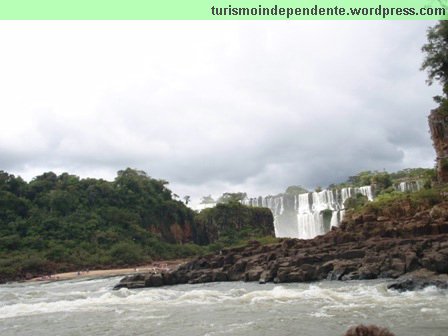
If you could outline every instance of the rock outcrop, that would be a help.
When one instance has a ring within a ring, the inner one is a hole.
[[[416,290],[423,289],[430,286],[436,287],[442,289],[448,289],[448,274],[438,274],[434,272],[429,271],[425,269],[422,269],[417,271],[406,274],[397,279],[396,281],[388,286],[389,289],[393,289],[401,292],[406,291]]]
[[[433,143],[434,148],[436,153],[436,158],[437,174],[439,182],[444,183],[448,183],[448,116],[442,108],[432,110],[428,118],[429,126]]]
[[[134,288],[181,284],[191,284],[218,281],[257,281],[261,283],[272,282],[279,283],[316,281],[325,279],[332,280],[348,280],[386,278],[398,278],[402,276],[417,271],[432,272],[428,279],[448,272],[448,203],[445,202],[424,210],[418,209],[404,208],[400,213],[399,219],[379,214],[372,213],[347,217],[339,228],[335,228],[327,234],[310,240],[290,239],[280,239],[278,244],[262,245],[255,241],[244,247],[223,250],[216,254],[200,257],[180,266],[171,272],[135,275],[124,278],[115,288]]]

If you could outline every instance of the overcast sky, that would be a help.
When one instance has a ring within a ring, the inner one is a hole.
[[[46,171],[67,172],[86,177],[114,178],[118,170],[129,167],[146,171],[151,177],[167,179],[173,191],[181,196],[190,195],[194,198],[209,194],[217,196],[227,191],[245,191],[252,195],[277,194],[289,185],[298,184],[311,188],[341,181],[362,170],[397,170],[409,167],[433,167],[435,154],[428,135],[427,115],[435,105],[431,98],[441,90],[438,86],[426,87],[426,73],[419,71],[423,56],[420,50],[426,39],[426,29],[435,22],[423,21],[397,21],[221,22],[158,21],[104,22],[4,22],[0,23],[0,168],[28,180]]]

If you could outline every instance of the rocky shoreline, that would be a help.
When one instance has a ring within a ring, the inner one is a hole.
[[[349,216],[342,224],[325,235],[310,240],[282,239],[277,244],[261,245],[256,241],[251,242],[248,246],[223,250],[216,254],[199,257],[168,272],[139,274],[125,277],[114,288],[138,288],[182,284],[192,284],[219,281],[256,281],[260,283],[272,282],[277,283],[300,282],[309,282],[323,280],[360,280],[385,278],[398,280],[388,287],[399,290],[409,290],[423,288],[429,285],[435,285],[442,288],[448,288],[448,201],[420,211],[401,203],[399,213],[391,213],[387,216],[373,213]]]

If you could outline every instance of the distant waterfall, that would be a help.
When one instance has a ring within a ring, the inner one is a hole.
[[[334,226],[339,226],[344,213],[344,203],[348,198],[353,197],[360,193],[368,198],[369,201],[373,200],[373,193],[371,185],[357,188],[343,188],[339,190],[336,189],[292,195],[288,194],[282,194],[275,196],[271,196],[245,199],[242,203],[250,206],[267,207],[272,211],[274,218],[274,224],[276,237],[289,237],[306,239],[310,239],[327,232]]]
[[[414,192],[422,189],[424,184],[423,181],[419,180],[416,180],[412,181],[407,181],[401,182],[398,184],[394,186],[397,191],[404,192]]]

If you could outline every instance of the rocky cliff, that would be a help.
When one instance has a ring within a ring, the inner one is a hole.
[[[194,259],[171,272],[155,274],[142,274],[124,278],[115,288],[136,288],[189,283],[191,284],[218,281],[257,281],[261,283],[270,282],[278,283],[315,281],[324,279],[335,280],[345,280],[387,278],[397,278],[417,272],[424,272],[426,278],[448,273],[448,202],[418,207],[404,201],[393,210],[375,211],[368,213],[352,215],[348,214],[339,228],[335,228],[328,233],[310,240],[290,239],[281,239],[278,244],[262,245],[255,241],[245,247],[222,250],[218,253]]]
[[[448,116],[445,111],[444,113],[442,108],[439,108],[432,111],[431,112],[428,118],[431,136],[433,142],[433,146],[436,152],[436,158],[437,174],[439,182],[444,183],[448,183],[448,127],[447,129],[448,121]]]

